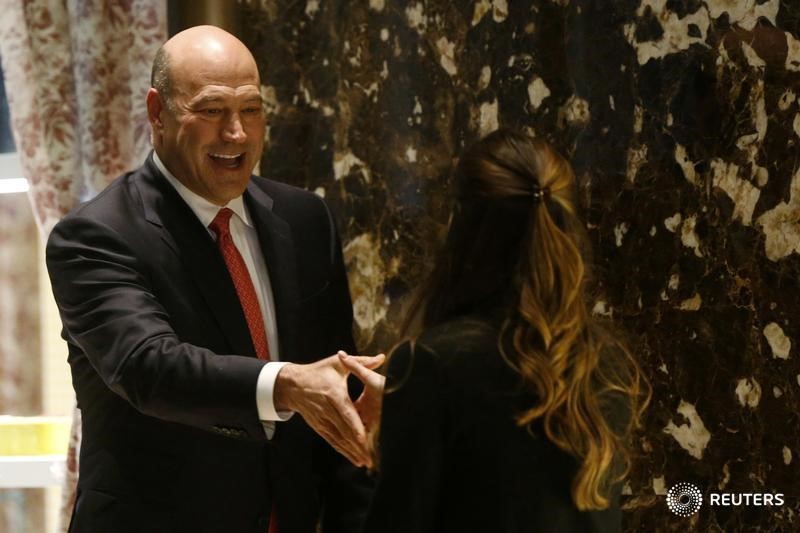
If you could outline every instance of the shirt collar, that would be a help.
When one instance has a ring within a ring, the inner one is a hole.
[[[192,191],[183,184],[166,168],[154,150],[153,153],[153,162],[159,170],[187,204],[207,229],[221,208],[223,208],[211,202]],[[237,217],[246,225],[251,227],[253,226],[241,195],[231,200],[225,207],[232,210]]]

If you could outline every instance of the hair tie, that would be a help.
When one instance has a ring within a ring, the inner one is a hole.
[[[537,187],[532,190],[531,194],[534,204],[537,204],[546,199],[550,196],[550,191],[549,187]]]

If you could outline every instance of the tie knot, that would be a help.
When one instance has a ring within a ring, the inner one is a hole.
[[[229,235],[229,221],[233,214],[232,210],[226,207],[219,210],[217,214],[208,227],[214,232],[218,239],[225,235]]]

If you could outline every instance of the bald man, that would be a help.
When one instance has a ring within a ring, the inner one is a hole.
[[[141,168],[120,177],[96,198],[67,215],[53,230],[47,246],[47,263],[62,321],[83,429],[77,497],[70,528],[71,532],[303,532],[357,532],[371,491],[362,467],[369,462],[363,427],[348,395],[345,371],[334,352],[353,349],[351,304],[336,226],[324,202],[314,194],[251,174],[262,153],[265,124],[258,71],[252,55],[239,40],[218,28],[203,26],[189,29],[167,41],[154,60],[153,85],[146,98],[154,150]],[[370,366],[381,363],[378,357],[361,359]]]

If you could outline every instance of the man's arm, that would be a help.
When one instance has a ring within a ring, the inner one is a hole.
[[[259,420],[255,398],[256,382],[265,362],[251,357],[217,354],[208,349],[180,341],[169,322],[169,315],[154,293],[141,261],[125,240],[113,229],[93,219],[70,217],[57,225],[48,240],[47,262],[54,293],[68,339],[82,350],[106,386],[144,414],[213,431],[220,427],[243,428],[249,438],[263,440],[265,436]],[[277,408],[297,411],[334,446],[358,464],[366,464],[367,457],[363,443],[363,429],[346,391],[346,372],[334,355],[311,365],[287,365],[279,374],[275,391]],[[379,365],[380,361],[363,360],[366,365]]]
[[[254,400],[256,381],[264,362],[250,357],[232,355],[220,356],[207,349],[180,341],[169,322],[169,315],[154,292],[141,260],[127,242],[112,228],[94,219],[71,216],[56,225],[47,243],[47,264],[54,292],[68,341],[80,348],[106,386],[144,414],[213,431],[220,426],[243,428],[249,438],[264,439]]]

